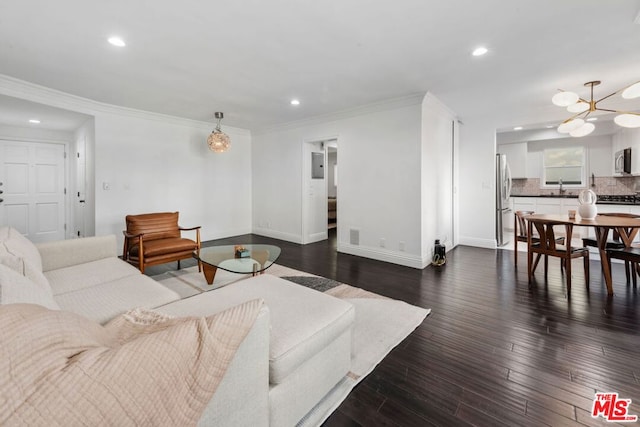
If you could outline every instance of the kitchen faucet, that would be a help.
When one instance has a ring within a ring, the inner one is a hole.
[[[559,180],[559,193],[560,195],[564,194],[565,190],[563,188],[563,182],[561,177]]]

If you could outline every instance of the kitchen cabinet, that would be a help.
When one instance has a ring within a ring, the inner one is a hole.
[[[546,214],[567,214],[569,210],[577,210],[578,206],[578,198],[567,198],[557,197],[553,198],[549,197],[512,197],[513,203],[513,208],[514,212],[519,210],[524,211],[534,211],[535,213]]]
[[[513,179],[527,178],[527,142],[519,142],[521,143],[503,144],[498,146],[496,151],[500,154],[506,154],[508,164],[511,171],[511,175]]]

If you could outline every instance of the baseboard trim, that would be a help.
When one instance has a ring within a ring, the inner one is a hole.
[[[492,239],[481,239],[470,237],[460,236],[458,244],[461,245],[472,246],[490,249],[496,249],[496,241]]]
[[[259,228],[254,228],[251,233],[258,235],[286,241],[294,243],[302,244],[302,235],[287,233],[271,229]]]
[[[337,252],[349,254],[391,263],[419,269],[423,269],[425,267],[421,256],[414,255],[375,248],[352,245],[338,242]]]

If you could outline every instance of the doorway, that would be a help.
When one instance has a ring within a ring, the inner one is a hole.
[[[329,179],[335,184],[333,177],[329,178],[328,155],[330,146],[336,149],[336,160],[337,158],[337,137],[308,140],[303,141],[302,156],[302,244],[308,244],[328,239],[329,219]],[[331,168],[331,173],[334,173],[335,168]],[[337,191],[335,200],[337,205]]]
[[[0,225],[13,227],[34,243],[65,239],[66,220],[65,155],[65,144],[1,140],[0,146]]]

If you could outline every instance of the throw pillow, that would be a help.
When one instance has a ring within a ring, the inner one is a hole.
[[[28,278],[3,264],[0,264],[0,305],[14,304],[19,303],[37,304],[53,310],[59,310],[59,307],[53,298],[50,288],[48,290],[37,284]]]
[[[42,271],[42,261],[40,253],[34,244],[25,237],[16,229],[9,227],[4,227],[0,232],[0,238],[3,245],[10,254],[27,259],[37,270]]]
[[[124,314],[104,327],[81,316],[63,311],[50,311],[38,306],[19,304],[0,307],[0,343],[0,379],[0,401],[4,409],[0,412],[0,425],[45,425],[49,426],[84,425],[196,425],[222,378],[237,349],[251,328],[262,305],[263,300],[254,300],[206,318],[170,318],[145,312]]]

